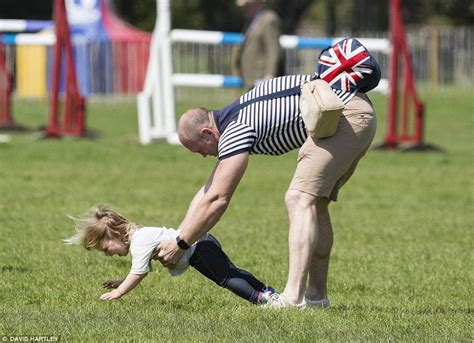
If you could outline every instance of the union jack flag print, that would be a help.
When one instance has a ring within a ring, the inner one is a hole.
[[[345,39],[322,51],[319,57],[317,71],[319,77],[329,83],[333,90],[345,104],[358,92],[365,92],[376,87],[381,77],[380,69],[376,61],[364,46],[356,39]]]

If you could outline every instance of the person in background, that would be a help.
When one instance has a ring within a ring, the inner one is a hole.
[[[243,44],[234,51],[233,64],[234,73],[240,75],[243,80],[246,89],[250,89],[257,85],[261,82],[284,74],[284,70],[283,53],[279,41],[281,33],[281,23],[277,13],[266,7],[263,0],[237,0],[236,5],[243,8],[249,18],[249,21],[245,28],[245,36]]]
[[[164,227],[145,227],[130,221],[105,205],[99,205],[92,210],[93,214],[90,218],[80,219],[74,219],[78,225],[76,234],[68,239],[64,240],[67,244],[79,244],[88,250],[92,248],[103,252],[107,256],[126,256],[130,252],[132,259],[131,270],[124,280],[109,280],[104,282],[103,287],[115,290],[102,294],[100,299],[108,301],[118,299],[136,287],[152,269],[151,263],[153,252],[162,240],[178,238],[179,231]],[[205,234],[193,245],[174,267],[168,270],[172,276],[177,276],[183,273],[189,265],[220,286],[229,290],[240,297],[254,304],[261,305],[266,303],[275,290],[266,286],[249,272],[236,267],[222,250],[221,246],[215,237],[209,234]]]

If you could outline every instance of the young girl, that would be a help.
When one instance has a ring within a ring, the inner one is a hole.
[[[151,260],[155,250],[160,241],[174,239],[179,236],[179,231],[162,227],[145,227],[130,221],[105,205],[98,205],[94,210],[93,218],[75,219],[77,225],[76,234],[64,241],[68,244],[79,244],[88,250],[92,248],[102,251],[108,256],[118,255],[125,256],[130,252],[132,257],[132,264],[130,272],[124,280],[114,281],[107,281],[102,284],[107,288],[115,288],[111,292],[105,293],[99,298],[103,300],[116,300],[137,286],[141,281],[152,269]],[[168,270],[174,276],[179,276],[190,265],[220,286],[228,289],[237,295],[255,304],[261,305],[266,304],[271,294],[275,293],[274,289],[266,286],[249,272],[236,267],[222,250],[219,242],[211,234],[206,234],[188,249],[175,268]]]

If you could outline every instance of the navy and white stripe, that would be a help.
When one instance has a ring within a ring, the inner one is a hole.
[[[356,89],[351,92],[347,92],[339,89],[333,88],[331,88],[334,93],[338,96],[341,101],[345,104],[357,93],[357,89]]]
[[[256,98],[272,94],[298,86],[303,82],[311,79],[312,75],[291,75],[272,79],[264,82],[221,110],[214,111],[216,122],[221,135],[218,147],[218,155],[220,160],[244,152],[256,154],[280,155],[302,146],[307,137],[307,133],[299,111],[299,94],[259,101],[251,103],[237,112],[233,111],[239,105]]]

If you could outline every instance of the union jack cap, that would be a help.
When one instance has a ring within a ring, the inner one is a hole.
[[[333,45],[323,50],[318,59],[316,71],[316,76],[329,83],[333,90],[343,102],[345,104],[358,92],[367,92],[377,86],[381,77],[380,67],[375,59],[369,52],[357,39],[351,38],[346,38]]]

